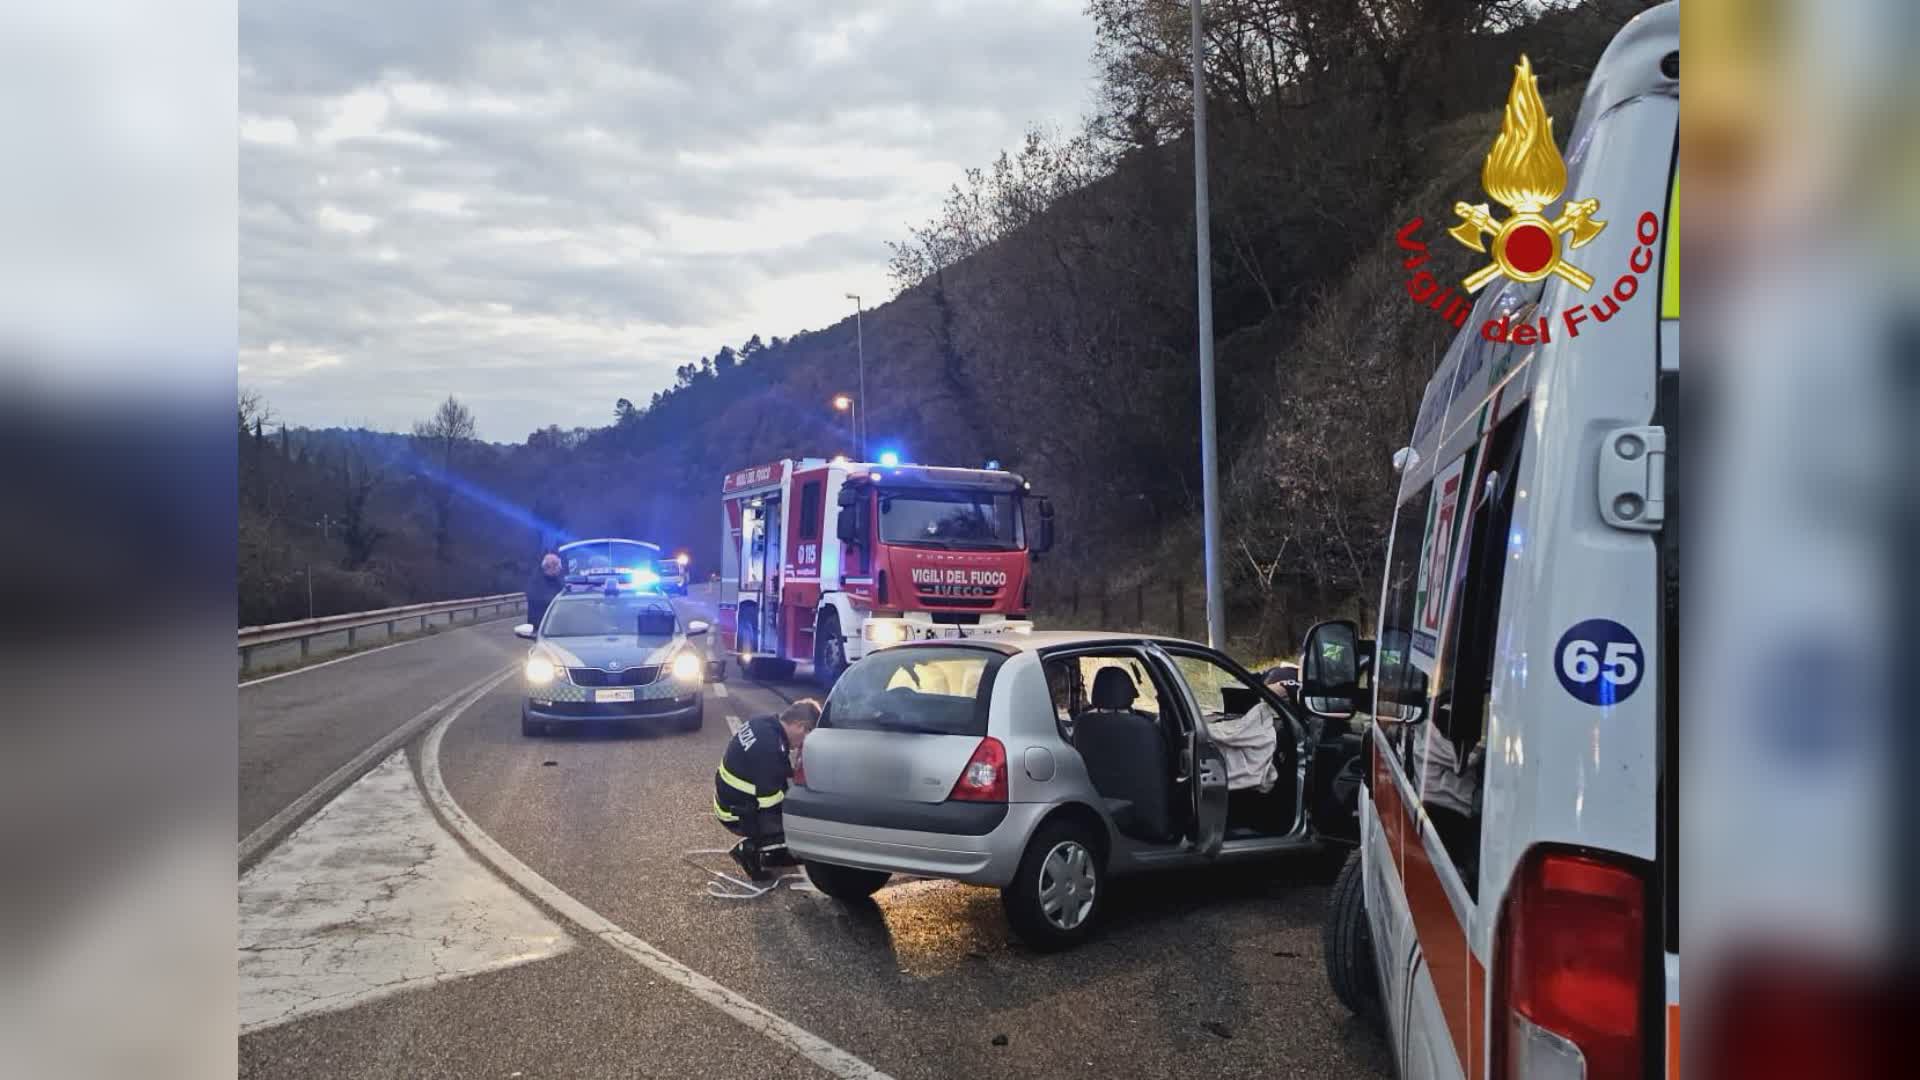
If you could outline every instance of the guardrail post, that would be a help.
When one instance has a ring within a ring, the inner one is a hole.
[[[387,639],[391,640],[396,634],[396,620],[388,620],[386,624]]]
[[[304,660],[308,658],[310,651],[310,636],[303,636],[298,639],[300,648],[300,656]]]
[[[347,638],[346,645],[349,650],[355,647],[357,638],[357,628],[353,627],[347,627]]]

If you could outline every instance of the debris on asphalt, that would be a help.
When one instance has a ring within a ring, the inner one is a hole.
[[[1272,954],[1277,957],[1290,958],[1298,958],[1302,955],[1299,952],[1287,950],[1276,950]]]
[[[1205,1030],[1223,1039],[1233,1039],[1232,1030],[1224,1023],[1217,1021],[1207,1021],[1202,1025]]]
[[[1002,1033],[994,1035],[991,1041],[993,1046],[1006,1046],[1009,1042],[1009,1038],[1007,1034]]]
[[[542,763],[543,766],[555,766],[558,764],[556,760],[544,760]]]

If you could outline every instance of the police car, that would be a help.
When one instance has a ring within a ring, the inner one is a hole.
[[[688,568],[691,557],[683,551],[670,558],[657,559],[655,571],[661,591],[671,595],[686,596],[689,585],[689,577]]]
[[[571,583],[600,583],[610,578],[622,586],[649,590],[659,588],[663,581],[661,570],[663,562],[668,562],[659,546],[648,542],[622,538],[593,538],[573,541],[559,546],[556,551],[562,561],[564,577]]]
[[[514,633],[533,643],[523,669],[522,731],[527,735],[544,734],[550,727],[591,723],[637,723],[686,731],[699,730],[703,723],[703,687],[709,667],[705,656],[693,641],[709,632],[707,621],[682,621],[667,598],[655,589],[629,589],[610,576],[576,578],[548,607],[539,626],[520,624]]]

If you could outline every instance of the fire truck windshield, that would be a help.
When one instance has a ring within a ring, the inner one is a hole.
[[[1018,495],[982,490],[917,488],[907,491],[880,491],[880,538],[885,543],[979,550],[1015,550],[1024,544]]]

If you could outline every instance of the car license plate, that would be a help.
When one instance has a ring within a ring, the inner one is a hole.
[[[631,702],[635,700],[635,691],[630,688],[620,688],[616,689],[600,689],[595,692],[595,701],[600,703],[617,702]]]

